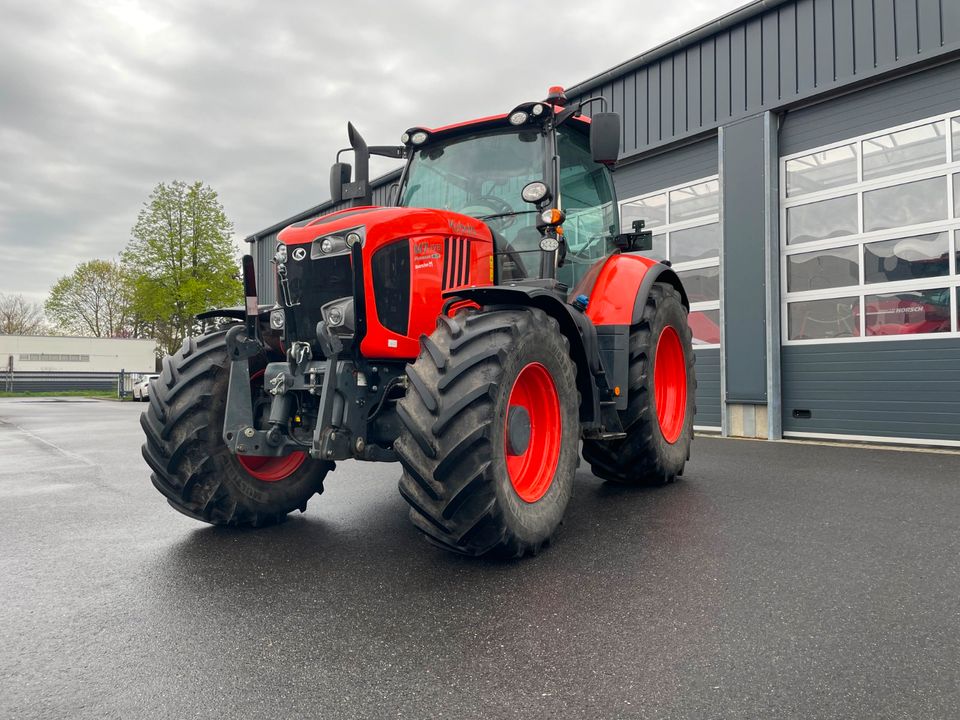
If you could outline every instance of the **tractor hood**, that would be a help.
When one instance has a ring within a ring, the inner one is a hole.
[[[365,246],[376,246],[400,237],[409,238],[426,235],[440,235],[446,237],[458,237],[491,242],[492,233],[485,223],[473,217],[445,210],[398,207],[363,206],[341,210],[312,220],[300,222],[287,227],[278,234],[278,239],[288,245],[307,244],[334,234],[362,227]]]

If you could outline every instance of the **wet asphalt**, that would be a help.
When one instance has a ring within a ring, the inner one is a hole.
[[[698,438],[684,480],[663,489],[626,489],[603,483],[582,467],[566,521],[552,546],[537,558],[508,563],[460,558],[427,545],[409,524],[392,465],[342,463],[304,514],[270,530],[242,531],[209,528],[174,512],[151,486],[140,452],[139,405],[93,400],[54,401],[37,398],[0,401],[0,718],[957,718],[960,695],[960,455]]]

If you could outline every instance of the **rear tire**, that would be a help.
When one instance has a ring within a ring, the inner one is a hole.
[[[537,553],[558,527],[570,498],[578,459],[579,417],[574,365],[569,357],[568,343],[554,320],[538,309],[493,307],[480,311],[465,308],[453,318],[441,316],[431,337],[422,337],[420,356],[407,370],[411,388],[397,406],[403,429],[395,445],[404,470],[398,488],[410,506],[410,521],[432,541],[443,548],[470,555],[494,554],[512,558]]]
[[[222,436],[230,364],[225,343],[226,330],[221,330],[194,338],[187,338],[178,353],[164,358],[161,377],[154,382],[148,400],[150,404],[141,416],[141,424],[146,434],[143,455],[152,470],[152,482],[173,508],[192,518],[216,525],[237,526],[263,526],[281,521],[293,510],[305,511],[308,498],[323,491],[323,479],[334,464],[305,458],[302,463],[275,463],[282,471],[272,475],[262,473],[268,480],[258,479],[227,449]],[[265,366],[266,357],[250,360],[251,373]]]
[[[611,441],[584,440],[582,453],[595,475],[606,480],[628,484],[663,484],[672,482],[682,475],[685,463],[689,456],[693,433],[696,383],[691,333],[687,320],[687,312],[676,289],[665,283],[658,282],[653,285],[640,319],[631,329],[628,407],[620,414],[627,438]],[[661,364],[660,373],[657,367],[658,359]]]

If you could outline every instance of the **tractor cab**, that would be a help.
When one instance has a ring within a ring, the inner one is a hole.
[[[354,206],[370,206],[369,154],[407,159],[394,199],[397,207],[429,209],[466,216],[484,223],[492,237],[495,283],[554,280],[567,289],[576,286],[591,266],[621,249],[645,249],[650,237],[635,226],[632,233],[620,234],[617,202],[610,169],[619,154],[620,120],[616,113],[596,112],[590,118],[582,113],[585,107],[603,98],[588,99],[567,107],[567,100],[561,87],[552,87],[544,101],[523,103],[507,113],[437,128],[413,127],[402,134],[400,146],[368,146],[352,124],[347,129],[357,168],[354,178],[351,166],[338,160],[331,169],[331,195],[334,201],[351,200]]]
[[[493,236],[497,280],[507,282],[536,278],[540,270],[540,255],[545,226],[541,214],[555,207],[564,213],[561,233],[565,252],[557,261],[557,280],[572,288],[592,264],[614,252],[619,229],[615,194],[610,169],[593,158],[590,149],[590,121],[580,114],[556,128],[553,110],[547,104],[535,104],[532,109],[541,108],[538,114],[520,109],[508,115],[435,130],[416,128],[404,135],[410,157],[399,187],[398,205],[403,207],[436,208],[461,213],[485,222]],[[542,184],[546,189],[545,195],[530,194]]]

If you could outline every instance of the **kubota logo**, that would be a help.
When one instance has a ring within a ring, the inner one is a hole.
[[[303,260],[306,256],[306,251],[303,247],[299,247],[294,249],[292,253],[292,258],[297,261]]]
[[[452,232],[459,235],[465,235],[472,234],[473,230],[472,226],[459,220],[447,219],[448,225]]]

